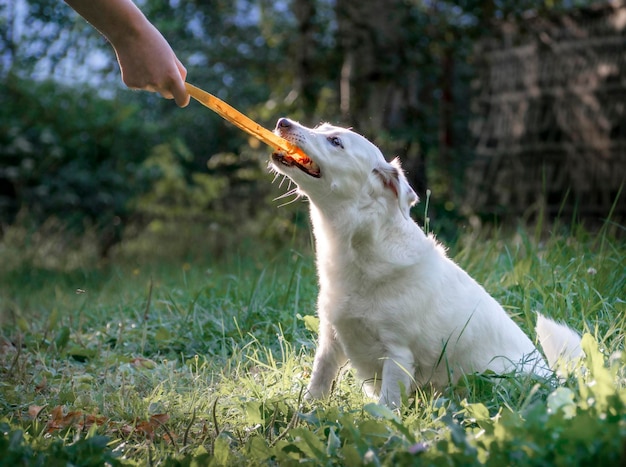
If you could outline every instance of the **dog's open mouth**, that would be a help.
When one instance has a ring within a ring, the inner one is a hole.
[[[311,176],[317,178],[321,176],[320,167],[306,155],[300,151],[289,154],[278,150],[271,155],[272,159],[275,163],[283,165],[287,167],[296,167]]]

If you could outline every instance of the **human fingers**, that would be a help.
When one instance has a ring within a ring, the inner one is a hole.
[[[186,107],[189,103],[190,97],[186,89],[184,84],[187,76],[187,71],[183,64],[176,58],[175,58],[180,78],[175,80],[171,88],[171,91],[176,103],[180,107]]]

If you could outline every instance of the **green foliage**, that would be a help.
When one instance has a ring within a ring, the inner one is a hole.
[[[7,101],[0,112],[0,233],[7,233],[19,243],[37,243],[35,237],[45,238],[54,237],[59,249],[68,243],[74,245],[93,235],[100,256],[105,256],[125,237],[131,240],[139,237],[141,245],[155,236],[159,242],[167,238],[179,238],[180,232],[187,232],[214,244],[217,251],[225,244],[220,239],[232,238],[239,240],[246,234],[272,237],[268,227],[290,222],[294,210],[260,209],[271,197],[270,177],[259,153],[249,149],[239,154],[221,152],[214,155],[199,168],[201,163],[183,140],[174,135],[175,128],[163,128],[159,120],[146,124],[142,119],[142,110],[133,102],[120,106],[117,101],[101,98],[86,90],[78,91],[50,83],[21,82],[15,79],[0,87],[0,94]],[[67,241],[58,242],[60,234],[66,235]],[[231,233],[237,227],[237,236]]]
[[[268,212],[263,203],[270,197],[264,166],[268,150],[193,101],[185,110],[150,93],[132,93],[121,85],[114,53],[100,35],[61,1],[27,0],[20,2],[0,2],[0,74],[0,227],[16,225],[32,230],[56,217],[56,232],[84,232],[85,226],[93,227],[103,257],[124,239],[132,240],[142,235],[171,237],[171,231],[208,231],[219,251],[232,232],[280,243],[303,221],[292,209]],[[351,125],[378,143],[388,157],[401,156],[409,176],[422,197],[427,188],[439,194],[431,200],[431,218],[437,219],[438,231],[455,239],[462,197],[464,167],[471,159],[468,129],[473,42],[487,33],[494,19],[519,17],[530,10],[539,14],[572,7],[571,2],[442,2],[404,1],[282,2],[257,1],[169,2],[146,0],[139,6],[162,32],[188,69],[188,80],[213,92],[271,129],[279,117],[288,115],[312,126],[323,120]],[[339,87],[347,68],[354,68],[348,84],[352,103],[349,109],[342,108],[347,93]],[[400,19],[395,28],[366,12],[381,9]],[[368,54],[348,67],[350,54]]]
[[[162,231],[212,231],[216,237],[227,238],[240,226],[241,233],[267,235],[267,224],[289,224],[291,213],[287,210],[251,218],[269,193],[265,165],[268,149],[257,152],[246,143],[245,135],[196,103],[183,110],[153,95],[122,90],[112,48],[64,3],[28,0],[20,12],[13,4],[0,2],[0,17],[8,32],[0,36],[0,49],[4,58],[0,66],[0,97],[4,104],[0,112],[0,235],[10,227],[26,228],[27,236],[41,228],[41,235],[95,233],[102,256],[125,237],[162,235]],[[185,8],[151,0],[141,7],[169,40],[189,68],[189,79],[222,96],[241,109],[268,101],[273,74],[267,65],[270,60],[285,60],[279,44],[289,36],[285,26],[293,27],[288,10],[268,11],[251,2],[234,4],[230,2],[188,3]],[[261,122],[272,127],[277,114],[268,114]],[[93,55],[101,62],[98,69],[89,61]],[[290,80],[285,68],[282,75],[288,84]]]
[[[585,362],[562,382],[510,375],[468,375],[458,385],[439,392],[423,388],[406,400],[403,409],[393,412],[366,399],[351,371],[347,371],[328,400],[306,405],[301,396],[310,376],[317,323],[314,313],[317,285],[302,208],[275,210],[269,199],[284,190],[269,186],[263,165],[267,151],[194,102],[184,111],[153,95],[122,90],[110,46],[61,2],[29,0],[24,34],[15,35],[15,2],[0,2],[0,74],[0,224],[5,227],[0,256],[0,465],[359,465],[614,465],[624,461],[625,426],[624,346],[626,270],[624,244],[603,230],[594,236],[573,227],[573,234],[556,225],[549,239],[522,229],[511,239],[498,233],[493,240],[466,232],[452,248],[454,258],[484,285],[531,335],[537,309],[584,332]],[[148,0],[141,5],[188,67],[190,81],[209,89],[269,127],[285,113],[309,124],[340,118],[338,82],[346,51],[334,2],[313,2],[313,16],[301,20],[303,2],[165,2]],[[405,109],[391,127],[375,121],[372,133],[384,147],[406,152],[409,172],[417,173],[416,159],[426,155],[431,187],[436,193],[458,190],[457,176],[467,153],[466,125],[472,43],[495,17],[519,16],[535,3],[386,2],[403,8],[402,46],[373,57],[381,73],[371,77],[384,95],[415,95],[420,107]],[[442,95],[451,89],[458,105],[450,122],[457,140],[441,159]],[[455,231],[457,207],[450,196],[431,218],[431,229]],[[99,51],[110,60],[98,69],[75,67]],[[105,249],[122,239],[110,256],[123,262],[101,262],[92,245]],[[442,64],[452,56],[457,66],[452,77],[442,73]],[[546,2],[537,7],[539,13],[565,4]],[[305,55],[301,36],[307,27],[310,48]],[[367,113],[341,117],[371,122]],[[73,229],[81,238],[64,235]]]
[[[0,427],[0,459],[64,459],[75,464],[94,462],[175,465],[438,465],[616,465],[621,463],[626,435],[623,336],[618,330],[625,326],[623,294],[624,244],[603,233],[592,237],[580,231],[568,238],[556,235],[540,242],[521,229],[517,238],[488,240],[463,237],[454,256],[501,301],[532,336],[533,311],[543,305],[543,312],[586,332],[582,343],[586,356],[581,365],[562,381],[510,375],[469,375],[456,385],[441,392],[425,389],[412,394],[400,411],[392,411],[368,401],[351,371],[345,373],[328,400],[306,405],[301,398],[312,367],[316,320],[312,317],[317,290],[313,259],[287,250],[271,256],[252,248],[217,259],[209,255],[197,255],[188,263],[116,265],[61,273],[26,267],[0,272]]]
[[[56,466],[63,467],[69,465],[105,465],[118,466],[123,464],[108,446],[109,439],[103,436],[95,436],[76,440],[70,443],[66,443],[62,440],[56,440],[41,448],[35,448],[29,442],[30,437],[21,430],[12,428],[4,421],[0,426],[0,465],[5,466]]]
[[[547,401],[537,401],[531,404],[522,412],[513,411],[508,408],[501,409],[496,416],[490,416],[484,404],[467,404],[464,410],[467,426],[473,426],[471,439],[478,449],[478,459],[485,465],[609,465],[621,463],[626,435],[625,415],[626,391],[622,383],[625,360],[622,355],[607,361],[607,357],[599,351],[597,342],[589,333],[583,337],[583,348],[586,355],[584,365],[576,372],[577,384],[572,387],[559,387],[549,394]]]
[[[128,201],[143,191],[149,182],[148,174],[141,164],[154,133],[137,119],[137,108],[131,105],[121,106],[115,102],[100,98],[87,91],[64,89],[51,82],[25,83],[13,78],[0,87],[0,95],[4,104],[0,112],[0,181],[6,189],[1,195],[0,223],[11,223],[19,211],[27,212],[28,222],[38,226],[53,216],[58,219],[71,231],[82,232],[86,225],[92,225],[109,235],[114,235],[123,220],[129,217]]]
[[[191,180],[187,180],[187,175],[181,162],[192,158],[181,141],[176,141],[172,144],[161,144],[153,148],[151,155],[145,160],[144,165],[147,170],[154,171],[160,174],[159,178],[153,183],[149,191],[135,200],[137,213],[152,218],[171,220],[197,219],[202,216],[211,202],[218,198],[228,185],[228,178],[214,176],[198,172],[192,173]]]

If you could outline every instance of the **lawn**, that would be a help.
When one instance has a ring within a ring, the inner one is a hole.
[[[394,413],[366,398],[348,368],[327,401],[305,405],[301,395],[310,375],[316,334],[315,302],[317,287],[311,248],[288,248],[268,254],[247,246],[218,258],[199,253],[193,260],[163,261],[156,259],[62,269],[14,261],[0,272],[0,465],[362,465],[617,465],[626,461],[626,399],[624,339],[626,300],[626,245],[603,230],[593,235],[578,228],[541,237],[524,228],[513,234],[463,235],[450,251],[451,256],[485,286],[532,337],[536,310],[567,323],[584,334],[585,361],[563,381],[508,375],[468,375],[462,382],[441,392],[425,389],[408,398],[402,410]],[[0,247],[0,256],[10,253]]]

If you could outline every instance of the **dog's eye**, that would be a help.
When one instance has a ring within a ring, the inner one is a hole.
[[[336,136],[329,136],[327,139],[333,146],[342,148],[343,149],[344,147],[342,142],[340,138]]]

